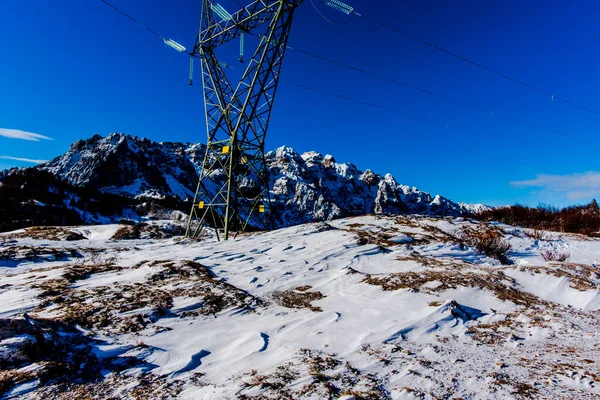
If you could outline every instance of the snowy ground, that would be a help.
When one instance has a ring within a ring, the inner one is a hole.
[[[600,271],[595,265],[600,257],[600,240],[565,234],[525,232],[519,228],[446,218],[369,216],[294,227],[224,242],[165,239],[112,240],[112,236],[123,226],[111,225],[0,234],[0,397],[51,398],[317,399],[486,398],[598,398],[600,394]],[[457,239],[460,231],[473,233],[491,232],[512,245],[504,265]],[[540,254],[547,249],[570,255],[568,262],[546,262]]]

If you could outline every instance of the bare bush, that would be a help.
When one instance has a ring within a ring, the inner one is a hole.
[[[483,227],[476,230],[468,227],[464,227],[461,229],[454,233],[461,244],[465,244],[476,249],[487,256],[499,260],[504,265],[509,265],[513,263],[508,259],[508,254],[511,249],[510,243],[503,239],[501,233],[494,229]]]
[[[548,249],[541,252],[541,254],[542,258],[546,261],[555,261],[564,262],[570,259],[570,254],[567,252],[559,252],[558,250],[554,249]]]
[[[519,226],[536,230],[549,230],[553,231],[583,234],[591,236],[598,236],[600,231],[600,208],[594,199],[590,204],[586,205],[568,207],[561,209],[555,208],[547,205],[543,205],[533,208],[517,204],[512,206],[495,208],[467,216],[471,217],[484,221],[497,221],[512,225]]]
[[[525,236],[535,240],[542,241],[549,241],[553,240],[552,236],[549,234],[541,230],[535,229],[531,230],[524,230],[524,232]]]

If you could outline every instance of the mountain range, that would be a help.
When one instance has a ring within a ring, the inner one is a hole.
[[[77,216],[84,223],[110,222],[149,214],[155,204],[159,208],[187,211],[193,198],[205,151],[205,145],[174,142],[157,142],[120,133],[114,133],[104,137],[98,135],[74,142],[66,153],[46,163],[27,169],[4,171],[0,178],[5,183],[0,189],[0,196],[9,197],[20,206],[28,208],[27,215],[45,214],[42,207],[52,207],[53,214],[60,208],[70,216],[65,223],[77,223]],[[281,147],[265,155],[270,174],[272,206],[277,227],[369,214],[417,214],[459,216],[465,213],[484,210],[487,206],[456,203],[439,195],[434,196],[413,187],[399,184],[391,174],[379,175],[369,169],[361,172],[353,163],[338,163],[333,156],[312,152],[301,154],[289,147]],[[18,217],[9,228],[34,222]],[[26,193],[13,193],[28,185],[31,190]],[[12,210],[14,215],[21,214],[18,210]],[[46,185],[37,184],[43,181]]]

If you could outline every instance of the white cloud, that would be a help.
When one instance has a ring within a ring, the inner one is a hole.
[[[6,156],[0,155],[0,159],[5,159],[9,160],[18,161],[35,164],[38,164],[43,163],[49,161],[47,160],[43,160],[24,158],[18,157]]]
[[[11,129],[0,128],[0,136],[13,139],[18,139],[30,141],[40,141],[40,139],[49,140],[53,140],[52,138],[42,135],[35,133],[23,131],[19,130]]]
[[[576,173],[568,175],[557,175],[539,174],[535,179],[529,180],[510,182],[511,186],[519,188],[526,188],[531,187],[540,188],[544,191],[564,196],[570,200],[579,200],[600,195],[600,172],[592,172],[583,173]]]

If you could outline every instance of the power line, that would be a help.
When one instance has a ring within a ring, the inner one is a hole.
[[[307,90],[322,94],[347,101],[377,109],[378,109],[416,119],[427,121],[446,128],[450,128],[451,124],[434,119],[410,113],[400,110],[365,101],[351,97],[318,89],[313,87],[298,83],[291,83],[291,85]],[[525,145],[531,145],[531,143],[520,141],[505,137],[504,140]],[[470,129],[457,127],[456,129],[467,132],[473,132],[471,133],[481,134],[481,132]],[[498,136],[487,133],[485,134],[498,139]]]
[[[313,87],[298,83],[290,83],[290,85],[325,95],[362,105],[398,114],[415,119],[423,120],[437,124],[447,128],[451,128],[451,125],[437,120],[413,114],[400,110],[383,106],[347,96],[318,89]],[[531,146],[539,146],[539,143],[526,142],[507,137],[502,137],[489,133],[482,133],[497,140],[501,139],[507,142]],[[471,132],[479,135],[483,132],[460,127],[456,127],[456,129],[466,132]],[[595,160],[600,160],[600,158],[591,157],[587,157],[588,159]],[[571,153],[571,149],[565,149],[566,153],[570,155]]]
[[[291,83],[291,85],[311,91],[347,101],[377,109],[405,116],[410,118],[417,119],[433,123],[441,126],[445,128],[450,128],[451,124],[431,118],[410,113],[397,109],[388,107],[343,95],[318,89],[313,87],[298,83]],[[461,130],[475,132],[472,130],[461,128]],[[527,144],[529,143],[519,142],[523,144]]]
[[[290,49],[320,60],[336,65],[367,75],[417,91],[425,94],[443,99],[475,110],[482,111],[501,118],[510,120],[559,134],[567,134],[567,132],[561,131],[554,129],[518,118],[506,115],[493,113],[492,111],[482,107],[467,103],[463,101],[425,89],[392,78],[339,61],[323,56],[315,54],[305,50],[289,46],[287,47]]]
[[[402,86],[433,96],[477,110],[488,112],[492,115],[502,118],[525,124],[559,134],[569,134],[566,132],[557,130],[541,125],[518,118],[506,115],[496,114],[484,108],[467,103],[457,99],[434,92],[370,71],[347,64],[327,57],[321,56],[299,48],[287,46],[287,48],[312,57],[358,72]],[[325,94],[333,97],[398,114],[417,119],[428,121],[448,128],[451,125],[433,119],[412,114],[399,110],[355,99],[334,93],[322,91],[315,88],[297,83],[294,83],[295,86],[316,92]],[[123,11],[119,9],[105,0],[99,0],[160,38],[166,40],[164,37]],[[532,143],[522,142],[513,140],[513,142],[529,145]],[[185,53],[195,57],[199,57],[186,51]],[[364,17],[364,16],[355,12],[353,13],[359,16]],[[260,38],[257,34],[251,34],[254,36]],[[238,0],[232,0],[239,4]],[[399,33],[406,34],[404,32],[398,31]],[[378,23],[377,20],[371,20]],[[415,37],[416,40],[421,40]],[[445,50],[438,48],[442,51]]]
[[[166,40],[165,38],[154,30],[148,27],[137,20],[130,15],[121,10],[107,1],[105,0],[100,0],[100,1],[126,17],[150,32],[160,38],[164,40]]]
[[[191,56],[196,56],[189,52],[182,46],[176,43],[171,40],[166,38],[154,30],[142,23],[137,20],[129,14],[118,8],[112,4],[105,0],[100,0],[100,1],[132,21],[150,32],[156,36],[163,40],[164,43],[170,46],[181,52],[185,53]],[[176,47],[173,46],[174,43]]]
[[[555,95],[549,92],[493,69],[470,59],[448,50],[414,35],[396,28],[376,19],[354,12],[356,15],[397,33],[451,56],[484,70],[537,92],[552,98],[552,100],[557,100],[582,110],[596,115],[600,115],[600,113],[561,97]]]
[[[327,18],[319,9],[313,1],[314,0],[309,0],[315,10],[320,17],[327,22],[332,25],[337,26],[341,26],[346,24],[350,22],[353,18],[355,14],[351,13],[349,18],[343,23],[336,23]]]
[[[334,97],[348,101],[379,109],[398,114],[413,118],[422,120],[434,123],[446,127],[450,125],[430,118],[424,117],[418,115],[407,113],[403,111],[379,105],[367,102],[349,97],[342,95],[330,92],[323,91],[309,86],[297,83],[293,83],[292,85],[308,90]]]

